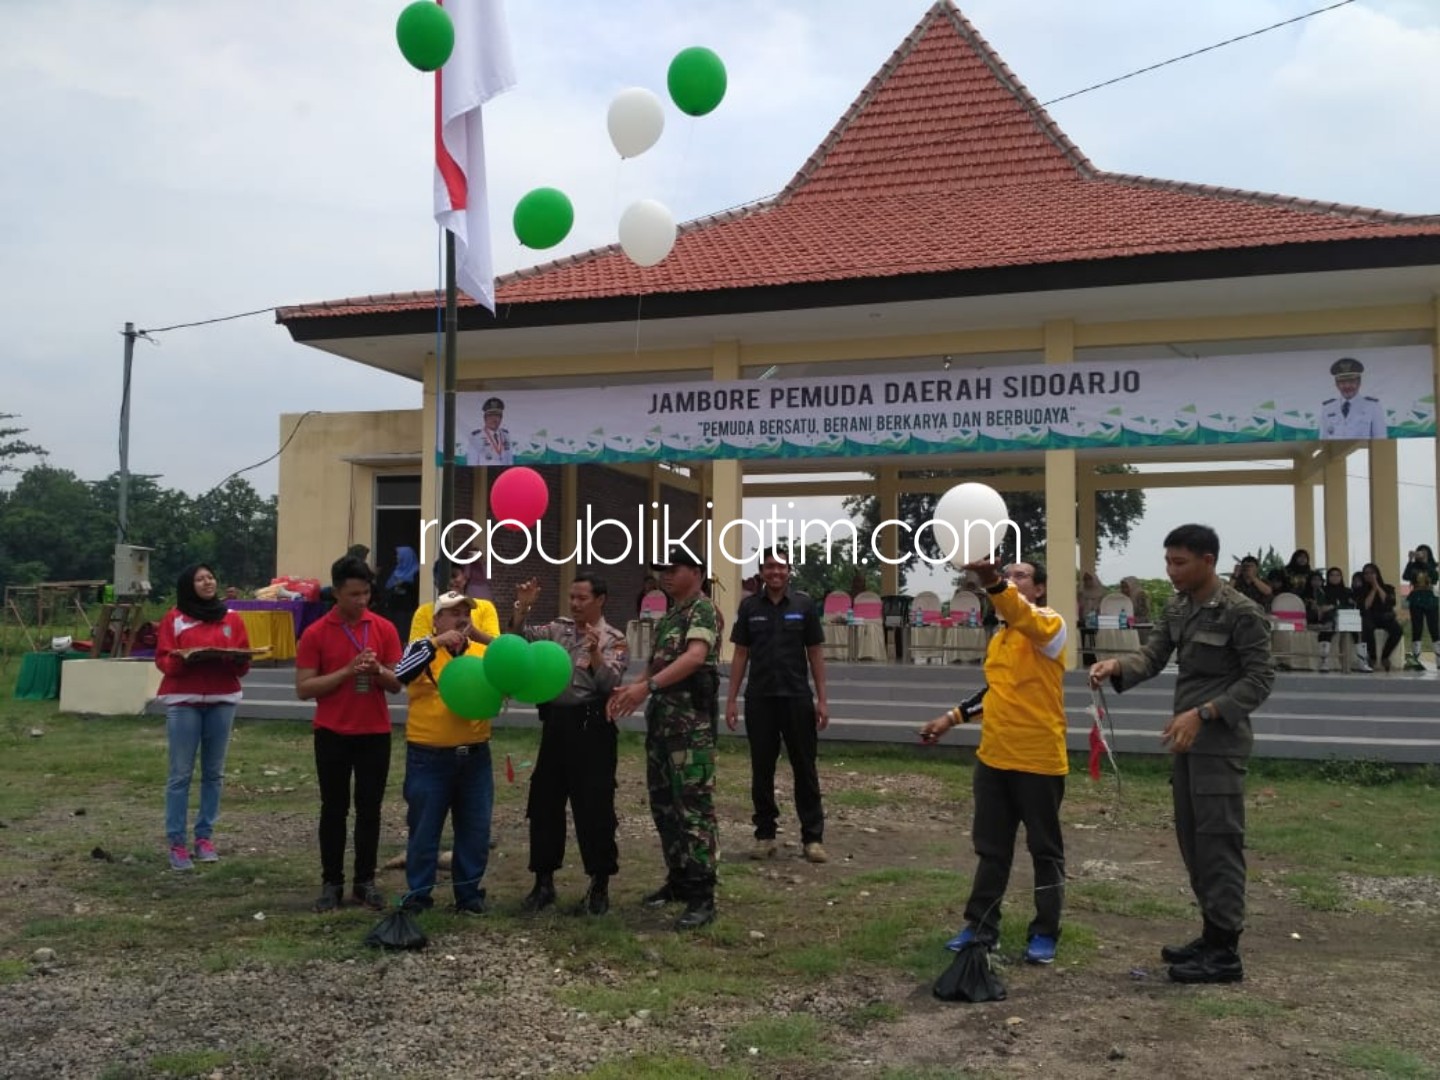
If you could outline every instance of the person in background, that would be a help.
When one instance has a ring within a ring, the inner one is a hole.
[[[1304,549],[1296,549],[1284,569],[1283,577],[1284,591],[1289,591],[1306,600],[1312,571],[1309,552]]]
[[[1436,658],[1436,669],[1440,672],[1440,607],[1437,607],[1436,583],[1440,578],[1440,568],[1429,545],[1421,544],[1408,554],[1407,564],[1402,573],[1402,579],[1410,583],[1411,589],[1407,601],[1411,624],[1411,650],[1404,664],[1407,670],[1425,670],[1420,658],[1424,632],[1428,627],[1433,652]]]
[[[373,910],[382,910],[386,901],[375,885],[381,809],[389,771],[392,729],[386,693],[398,692],[401,684],[393,669],[402,656],[398,635],[392,623],[369,610],[374,575],[364,561],[346,556],[331,566],[335,607],[305,630],[297,646],[295,680],[298,699],[317,701],[313,720],[315,761],[321,802],[318,832],[322,869],[322,892],[312,907],[318,914],[333,911],[343,904],[346,833],[353,785],[355,811],[353,900]]]
[[[641,587],[635,599],[635,617],[639,618],[641,614],[645,597],[652,592],[659,590],[659,583],[654,574],[647,573],[644,577]]]
[[[1267,700],[1274,682],[1270,621],[1260,606],[1220,579],[1215,570],[1220,548],[1219,536],[1208,526],[1187,523],[1169,532],[1164,541],[1167,574],[1176,590],[1141,650],[1123,657],[1102,660],[1089,668],[1090,686],[1099,687],[1107,680],[1121,693],[1162,672],[1174,653],[1178,665],[1171,716],[1160,739],[1172,754],[1172,800],[1177,841],[1203,921],[1202,935],[1186,944],[1161,949],[1171,981],[1187,984],[1230,983],[1244,979],[1238,945],[1245,921],[1246,889],[1244,780],[1253,743],[1250,715]]]
[[[1371,665],[1378,662],[1385,672],[1392,669],[1391,657],[1403,640],[1403,631],[1396,616],[1397,599],[1394,587],[1386,584],[1377,563],[1365,563],[1360,572],[1360,585],[1355,591],[1355,604],[1361,610],[1363,649]],[[1377,654],[1376,632],[1382,632],[1387,636],[1383,654]]]
[[[964,569],[974,572],[1004,623],[988,644],[984,665],[985,687],[960,705],[920,728],[921,739],[932,743],[957,724],[984,714],[973,780],[974,804],[972,840],[979,862],[964,913],[966,925],[946,946],[958,951],[977,939],[993,949],[1000,938],[1001,902],[1008,886],[1019,825],[1023,822],[1033,865],[1035,915],[1028,929],[1025,961],[1035,964],[1053,964],[1061,933],[1065,867],[1060,811],[1069,770],[1063,683],[1067,629],[1063,617],[1045,605],[1049,579],[1044,564],[1020,562],[1001,570],[989,561],[968,564]]]
[[[1077,614],[1081,630],[1080,637],[1082,648],[1082,662],[1087,664],[1093,662],[1095,655],[1093,651],[1100,608],[1108,589],[1093,571],[1087,570],[1081,574],[1081,583],[1077,593]]]
[[[566,840],[566,802],[570,803],[579,850],[590,885],[577,913],[604,915],[609,909],[609,879],[618,872],[617,819],[615,809],[618,733],[605,711],[610,693],[621,683],[630,657],[624,633],[604,620],[603,609],[609,593],[605,580],[596,574],[580,573],[568,589],[569,616],[533,627],[524,621],[539,595],[540,585],[534,578],[518,587],[509,629],[530,641],[549,640],[564,646],[574,667],[571,684],[560,696],[537,707],[542,727],[540,748],[530,782],[526,812],[529,821],[530,869],[535,876],[534,887],[521,903],[522,911],[537,912],[555,903],[554,873],[562,867]]]
[[[1338,567],[1330,567],[1326,572],[1326,577],[1321,596],[1321,605],[1329,610],[1327,621],[1334,623],[1336,619],[1336,612],[1343,610],[1352,610],[1356,607],[1353,587],[1345,583],[1343,570]],[[1321,671],[1329,671],[1329,657],[1332,647],[1333,633],[1322,633],[1320,637],[1321,659]],[[1360,655],[1355,658],[1355,670],[1367,674],[1373,670],[1369,664],[1367,657]]]
[[[1233,573],[1231,584],[1235,590],[1258,605],[1263,611],[1268,611],[1275,591],[1270,584],[1261,576],[1258,559],[1252,555],[1246,555],[1237,565]]]
[[[415,912],[430,909],[437,876],[441,835],[447,815],[451,820],[454,842],[451,870],[456,912],[463,914],[485,914],[487,893],[481,884],[488,865],[494,792],[489,719],[468,720],[457,715],[441,700],[438,683],[447,664],[458,656],[479,656],[484,649],[469,638],[474,600],[454,591],[439,596],[434,604],[433,633],[411,640],[395,669],[396,678],[405,685],[409,702],[406,727],[406,765],[404,787],[409,831],[405,865],[408,891],[403,906]]]
[[[418,605],[418,588],[420,569],[419,561],[415,549],[409,546],[399,546],[396,550],[396,564],[385,584],[384,607],[386,615],[399,631],[409,627]]]
[[[1149,598],[1138,578],[1134,576],[1127,576],[1121,580],[1119,588],[1121,593],[1131,600],[1133,611],[1133,618],[1135,622],[1146,624],[1151,623],[1151,611]]]
[[[183,569],[177,581],[177,603],[161,620],[154,663],[163,674],[156,698],[165,705],[169,768],[165,796],[165,824],[171,869],[192,871],[194,861],[213,862],[219,858],[212,836],[219,812],[225,761],[236,707],[242,698],[241,679],[250,668],[249,641],[243,620],[217,597],[217,580],[208,564],[199,563]],[[190,789],[197,751],[201,761],[200,803],[195,821],[193,858],[187,843],[187,820]],[[212,649],[226,652],[190,655],[195,649]]]
[[[828,861],[823,845],[824,812],[817,768],[818,733],[829,724],[823,647],[824,635],[817,604],[806,594],[790,588],[791,568],[779,546],[765,552],[760,566],[765,588],[741,601],[730,639],[735,648],[732,660],[725,720],[730,732],[738,729],[740,685],[745,682],[745,724],[752,771],[751,793],[756,842],[751,857],[764,860],[775,856],[779,811],[775,796],[775,771],[782,743],[790,762],[804,858],[815,864]]]

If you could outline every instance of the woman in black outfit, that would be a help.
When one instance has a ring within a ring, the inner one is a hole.
[[[1391,671],[1391,656],[1403,640],[1403,631],[1396,617],[1396,595],[1394,587],[1386,584],[1378,566],[1367,562],[1361,569],[1361,583],[1355,592],[1355,601],[1362,614],[1362,636],[1367,656],[1372,663],[1377,655],[1384,670]],[[1383,655],[1376,653],[1376,631],[1384,631],[1387,638]]]

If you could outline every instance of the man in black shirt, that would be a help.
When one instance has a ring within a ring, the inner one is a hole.
[[[738,691],[749,670],[745,691],[745,718],[751,759],[755,836],[754,859],[768,859],[777,852],[776,835],[779,813],[775,798],[774,775],[782,740],[790,760],[794,779],[794,795],[805,859],[816,864],[828,861],[823,846],[824,816],[816,762],[818,735],[828,724],[822,624],[816,604],[806,594],[789,589],[790,565],[777,547],[764,553],[760,570],[765,589],[742,600],[730,638],[734,648],[725,721],[732,732],[738,727]],[[809,683],[813,675],[814,697]]]

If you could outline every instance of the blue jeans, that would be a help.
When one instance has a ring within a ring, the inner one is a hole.
[[[455,838],[451,875],[456,903],[461,908],[474,906],[485,896],[481,884],[488,862],[494,789],[490,744],[482,743],[459,748],[433,748],[407,742],[404,788],[409,832],[406,867],[409,905],[424,908],[432,905],[431,893],[436,881],[441,834],[448,813]]]
[[[167,730],[169,757],[169,768],[165,800],[165,825],[168,841],[173,845],[186,843],[189,796],[197,749],[201,759],[200,799],[194,834],[197,839],[210,838],[218,815],[224,768],[236,703],[215,703],[202,705],[168,705],[167,710]]]

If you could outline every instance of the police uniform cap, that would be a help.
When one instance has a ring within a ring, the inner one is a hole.
[[[1364,365],[1357,359],[1347,357],[1339,359],[1331,365],[1330,372],[1333,377],[1358,377],[1364,372]]]
[[[663,570],[675,566],[685,566],[703,570],[703,564],[701,559],[689,552],[682,546],[677,546],[664,561],[656,560],[651,567],[656,570]]]
[[[492,397],[485,400],[482,406],[482,413],[503,412],[505,408],[503,401],[497,397]]]

